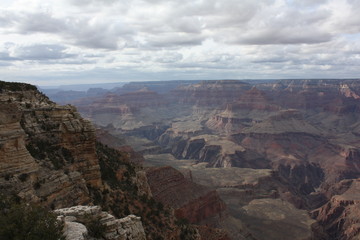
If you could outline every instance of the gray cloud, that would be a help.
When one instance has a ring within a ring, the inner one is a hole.
[[[25,60],[48,60],[61,59],[73,57],[76,55],[72,54],[65,53],[66,47],[60,45],[42,44],[38,44],[36,45],[24,46],[20,46],[14,49],[13,56],[18,59]]]
[[[14,22],[15,18],[14,14],[8,11],[2,10],[0,8],[0,26],[5,27],[11,26]]]
[[[183,59],[183,55],[178,53],[174,53],[170,54],[164,54],[164,55],[159,57],[155,57],[154,61],[161,63],[174,63],[179,61]]]
[[[190,34],[172,33],[167,33],[169,34],[155,35],[149,37],[148,41],[148,45],[151,47],[172,47],[176,46],[180,47],[187,46],[196,45],[200,45],[203,40],[205,40],[205,37],[197,35]]]
[[[81,46],[84,46],[90,48],[99,48],[115,50],[124,46],[125,39],[129,39],[132,32],[130,27],[116,19],[111,21],[86,17],[76,17],[70,16],[64,19],[54,17],[52,14],[42,12],[36,13],[33,12],[29,13],[22,13],[17,15],[13,14],[11,19],[15,19],[11,23],[16,26],[15,31],[20,34],[39,33],[44,33],[55,34],[66,42]]]
[[[0,66],[6,67],[10,66],[14,65],[8,62],[6,62],[0,61]]]
[[[64,20],[60,19],[57,19],[51,16],[49,13],[40,12],[38,13],[26,13],[21,16],[19,16],[18,23],[17,21],[19,31],[24,33],[35,32],[55,33],[62,32],[66,27]]]
[[[257,17],[251,20],[244,29],[238,28],[233,28],[229,30],[225,30],[225,35],[228,39],[223,40],[224,36],[219,36],[219,38],[226,42],[242,44],[252,44],[256,45],[271,44],[313,44],[331,41],[333,34],[322,28],[322,23],[326,21],[331,15],[329,11],[322,10],[316,11],[301,10],[289,8],[284,9],[273,9],[260,11]],[[278,12],[275,10],[283,10],[286,12]]]
[[[97,73],[96,77],[100,79],[102,73],[105,79],[118,79],[120,75],[124,79],[167,78],[211,78],[222,75],[227,78],[293,77],[302,74],[309,77],[315,77],[320,75],[329,77],[359,75],[360,53],[360,2],[356,0],[241,0],[211,0],[201,1],[179,0],[132,0],[128,1],[108,0],[75,0],[57,1],[25,0],[29,4],[24,6],[24,0],[14,0],[10,7],[0,4],[0,63],[2,67],[0,73],[10,76],[15,69],[30,69],[32,63],[36,63],[36,68],[28,73],[38,76],[42,74],[55,74],[59,79],[83,77],[94,78],[90,73]]]
[[[271,29],[251,32],[244,36],[240,37],[241,38],[230,42],[244,44],[252,44],[256,45],[271,44],[314,44],[318,43],[327,42],[331,40],[333,36],[331,34],[309,29],[306,31],[302,28],[293,27],[295,28]]]
[[[0,52],[0,60],[7,61],[13,60],[17,60],[17,58],[11,57],[9,53],[10,52]]]
[[[131,39],[132,30],[127,26],[121,22],[117,21],[107,22],[99,20],[100,21],[91,21],[91,19],[84,20],[80,21],[76,19],[72,19],[69,25],[65,34],[70,37],[74,40],[76,44],[87,47],[92,48],[98,48],[109,49],[113,50],[124,47],[128,39]]]
[[[106,5],[110,5],[114,4],[117,0],[67,0],[72,4],[78,6],[82,6],[80,7],[91,5],[89,6],[102,4]]]

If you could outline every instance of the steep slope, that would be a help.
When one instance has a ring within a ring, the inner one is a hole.
[[[21,197],[55,207],[61,207],[76,204],[84,204],[90,202],[88,190],[86,186],[101,187],[100,172],[95,151],[94,130],[89,122],[82,119],[79,114],[75,113],[73,107],[67,106],[58,106],[51,102],[43,95],[34,89],[23,90],[22,84],[14,91],[8,91],[3,87],[0,96],[2,116],[6,116],[1,125],[2,132],[1,157],[2,164],[1,175],[6,180],[3,184],[6,190],[14,191]]]
[[[187,104],[201,106],[209,106],[213,107],[220,106],[224,106],[224,104],[229,103],[233,101],[238,98],[242,93],[251,88],[250,84],[241,81],[231,80],[220,80],[216,81],[201,81],[200,83],[184,86],[179,87],[171,92],[174,98],[174,100],[182,104]]]
[[[173,207],[175,210],[175,215],[181,219],[187,219],[192,223],[199,223],[206,220],[208,218],[215,216],[220,216],[225,209],[225,205],[219,197],[216,191],[210,189],[192,182],[184,177],[180,172],[171,167],[164,167],[160,168],[151,168],[146,171],[147,176],[153,197],[164,204]]]
[[[246,127],[251,126],[252,122],[257,120],[264,116],[271,115],[271,112],[275,112],[281,109],[281,108],[273,103],[273,101],[265,92],[258,89],[254,86],[249,90],[246,91],[242,94],[234,101],[228,104],[225,110],[209,119],[209,120],[206,124],[209,128],[218,132],[224,132],[228,134],[233,134],[237,132],[241,132],[242,129]]]
[[[36,87],[26,84],[0,82],[0,187],[2,192],[16,196],[25,202],[33,202],[54,209],[78,205],[99,204],[120,219],[130,214],[135,214],[141,217],[147,239],[179,239],[185,235],[190,239],[200,239],[197,230],[188,224],[177,224],[176,219],[171,210],[157,202],[152,198],[145,174],[142,170],[142,167],[131,162],[128,153],[116,151],[96,142],[95,129],[88,121],[83,119],[72,106],[60,106],[52,102],[44,95],[37,91]]]
[[[325,226],[325,230],[329,235],[331,239],[348,240],[359,239],[360,235],[360,220],[359,218],[360,210],[359,206],[360,202],[360,198],[359,194],[360,188],[360,179],[354,180],[345,180],[333,187],[338,189],[338,194],[334,195],[330,200],[330,201],[320,208],[312,212],[313,215],[321,225]]]

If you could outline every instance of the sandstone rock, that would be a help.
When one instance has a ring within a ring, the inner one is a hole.
[[[64,207],[76,204],[86,204],[90,202],[89,193],[87,186],[96,187],[101,187],[100,170],[95,150],[95,130],[91,124],[80,116],[72,106],[59,106],[52,102],[45,96],[36,90],[18,91],[12,91],[2,90],[0,96],[0,176],[2,187],[17,194],[24,199],[42,203],[54,207]]]
[[[348,189],[341,194],[333,196],[328,203],[327,203],[320,208],[313,211],[312,214],[316,219],[320,225],[324,227],[325,231],[330,237],[331,239],[348,240],[352,240],[359,239],[360,235],[360,221],[359,217],[360,213],[360,180],[351,180],[351,185],[347,187]]]
[[[22,112],[15,103],[9,104],[6,102],[0,102],[0,170],[0,177],[10,176],[24,174],[29,174],[38,170],[38,166],[35,161],[32,157],[27,150],[25,146],[25,141],[26,135],[20,124],[21,116]]]
[[[231,102],[238,98],[242,93],[251,88],[250,84],[241,81],[225,80],[221,80],[217,81],[203,81],[199,83],[181,87],[172,91],[172,92],[177,98],[176,100],[181,103],[190,104],[201,106],[222,106],[227,103]]]
[[[151,168],[146,171],[147,176],[153,197],[165,205],[175,208],[175,214],[179,219],[184,218],[188,219],[192,223],[199,223],[210,217],[221,217],[222,211],[225,211],[225,206],[216,191],[210,189],[206,187],[196,184],[185,178],[183,174],[171,167],[162,167],[160,168]]]

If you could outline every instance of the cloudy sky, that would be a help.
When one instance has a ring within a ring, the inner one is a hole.
[[[200,79],[250,79],[299,78],[360,78],[360,0],[354,0],[108,0],[0,0],[0,79],[10,81],[22,81],[40,85],[53,85],[75,83],[88,83],[142,80]]]

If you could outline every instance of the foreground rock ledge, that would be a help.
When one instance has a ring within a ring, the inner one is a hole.
[[[106,212],[102,211],[100,206],[74,206],[74,207],[58,209],[53,212],[58,215],[58,219],[64,222],[64,234],[67,240],[83,240],[94,239],[89,236],[88,231],[85,225],[90,219],[94,219],[100,223],[101,225],[105,227],[104,233],[102,234],[102,238],[106,240],[129,240],[133,239],[140,240],[146,240],[145,232],[140,218],[134,215],[130,215],[124,218],[117,219],[112,215]]]

